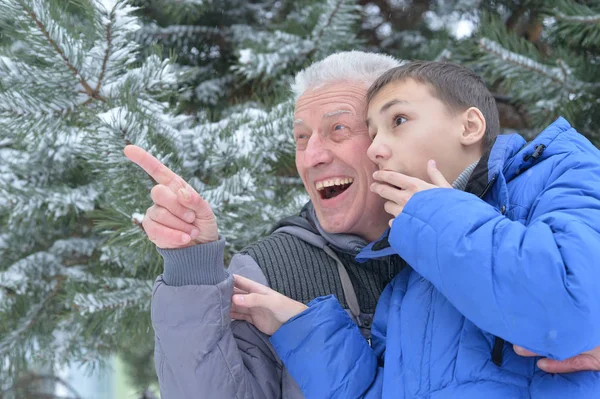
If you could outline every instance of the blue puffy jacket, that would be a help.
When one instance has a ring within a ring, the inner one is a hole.
[[[334,297],[323,297],[313,301],[308,309],[285,324],[272,336],[271,341],[286,366],[308,398],[486,398],[600,398],[600,373],[586,372],[558,375],[545,374],[536,367],[536,358],[519,357],[512,349],[512,342],[549,358],[565,359],[600,345],[600,152],[561,117],[529,144],[519,135],[501,135],[475,168],[465,192],[451,189],[434,189],[417,193],[394,221],[389,235],[365,248],[359,256],[370,258],[396,251],[411,267],[404,269],[383,292],[378,304],[373,327],[372,347],[363,339],[358,330]]]

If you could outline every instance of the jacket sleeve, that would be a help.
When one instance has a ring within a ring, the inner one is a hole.
[[[217,242],[179,250],[160,250],[165,260],[165,273],[157,279],[153,290],[151,318],[155,333],[155,363],[162,397],[166,399],[177,398],[280,398],[281,394],[282,365],[266,336],[245,322],[231,322],[229,312],[233,290],[233,278],[223,267],[224,239]]]
[[[320,398],[382,398],[383,374],[382,359],[385,352],[386,322],[387,311],[391,290],[389,284],[380,297],[373,326],[373,348],[370,347],[358,328],[333,295],[317,298],[309,304],[309,308],[286,323],[271,336],[271,342],[285,365],[307,399]]]
[[[547,160],[555,163],[545,182],[531,180],[522,182],[540,191],[528,213],[526,224],[510,220],[490,205],[473,195],[453,189],[434,189],[416,193],[393,223],[390,238],[391,245],[414,269],[431,282],[469,319],[482,329],[541,355],[557,359],[565,359],[600,345],[600,170],[598,158],[573,152],[561,161]]]

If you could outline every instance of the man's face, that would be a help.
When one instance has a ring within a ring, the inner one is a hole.
[[[459,135],[464,131],[463,120],[459,113],[453,115],[444,103],[432,95],[432,90],[428,86],[410,79],[388,84],[370,102],[368,112],[369,135],[374,139],[368,150],[369,158],[378,164],[379,168],[398,172],[430,182],[427,172],[427,162],[431,159],[435,160],[438,168],[449,182],[454,181],[466,166],[461,161],[462,148]]]
[[[352,233],[371,241],[378,238],[385,229],[390,218],[383,209],[384,200],[370,191],[369,187],[373,181],[372,174],[378,167],[368,159],[367,150],[371,142],[369,138],[365,122],[366,108],[366,88],[364,84],[348,82],[342,82],[325,85],[315,90],[309,90],[299,97],[296,103],[294,118],[294,137],[296,144],[296,167],[315,208],[318,219],[324,230],[331,233]]]

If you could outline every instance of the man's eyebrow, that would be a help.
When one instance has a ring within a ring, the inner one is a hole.
[[[399,104],[403,104],[410,105],[410,103],[408,101],[404,100],[396,100],[396,99],[388,102],[383,105],[380,110],[380,113],[384,113],[386,111],[391,107],[394,105]]]
[[[293,123],[294,125],[294,126],[302,124],[304,124],[304,121],[301,119],[295,119]]]
[[[353,112],[349,110],[345,109],[339,109],[341,110],[336,110],[323,114],[323,119],[329,118],[342,114],[353,114]]]

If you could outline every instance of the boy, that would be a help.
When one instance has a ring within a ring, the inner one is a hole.
[[[372,330],[373,337],[371,349],[334,297],[317,298],[308,308],[237,276],[238,295],[234,296],[232,317],[246,319],[271,336],[275,349],[307,397],[484,398],[600,398],[600,374],[592,372],[575,373],[557,377],[538,370],[534,359],[517,356],[508,341],[550,358],[567,358],[600,345],[600,266],[596,266],[600,248],[600,152],[561,117],[529,144],[518,135],[498,135],[499,123],[493,98],[478,76],[465,68],[448,63],[416,62],[387,71],[368,90],[368,126],[373,142],[367,154],[379,167],[372,190],[388,200],[384,209],[395,217],[384,237],[366,247],[359,256],[365,259],[397,253],[410,265],[396,276],[380,297]]]

